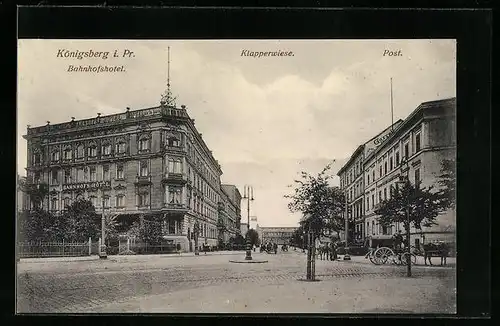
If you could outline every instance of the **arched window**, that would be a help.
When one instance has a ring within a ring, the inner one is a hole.
[[[88,156],[93,158],[97,156],[97,146],[95,144],[91,144],[88,148]]]
[[[50,208],[53,212],[54,211],[58,210],[58,201],[57,197],[52,197],[50,201]]]
[[[102,155],[111,155],[111,144],[109,142],[105,142],[102,146]]]
[[[66,160],[70,160],[72,157],[72,151],[70,147],[66,147],[63,152],[63,159]]]
[[[125,195],[122,194],[118,194],[116,197],[116,207],[119,208],[125,207]]]
[[[126,144],[124,140],[120,139],[116,144],[116,151],[118,154],[122,154],[126,152]]]
[[[51,161],[54,162],[60,161],[59,160],[59,150],[56,150],[52,152],[51,157]]]
[[[84,150],[84,146],[85,145],[81,144],[79,146],[78,144],[76,155],[77,158],[84,158],[85,153]]]
[[[139,139],[139,151],[148,151],[150,146],[150,139],[148,135],[141,135]]]

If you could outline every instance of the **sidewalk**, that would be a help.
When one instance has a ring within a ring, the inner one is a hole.
[[[162,254],[140,255],[109,255],[106,260],[115,261],[139,260],[143,259],[145,260],[153,258],[168,258],[191,257],[197,257],[193,252],[174,254]],[[67,262],[90,261],[96,261],[100,260],[99,255],[91,255],[93,256],[69,257],[54,257],[32,258],[21,258],[18,263],[37,263],[60,262]],[[245,251],[217,251],[213,252],[200,252],[199,256],[231,255],[244,255]]]

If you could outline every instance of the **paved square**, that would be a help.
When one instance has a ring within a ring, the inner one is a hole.
[[[269,260],[264,264],[235,264],[228,261],[246,254],[242,252],[212,253],[196,256],[111,256],[106,260],[26,260],[18,263],[18,312],[54,312],[92,313],[107,312],[224,313],[375,313],[456,313],[455,272],[452,260],[450,266],[413,266],[413,278],[407,278],[405,266],[375,266],[362,257],[353,257],[353,261],[317,261],[316,272],[319,282],[304,282],[298,280],[305,277],[306,254],[291,251],[275,255],[252,253],[256,258]]]

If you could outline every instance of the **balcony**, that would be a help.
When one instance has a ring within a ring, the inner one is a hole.
[[[187,177],[185,174],[181,173],[168,173],[166,174],[165,174],[162,180],[163,183],[177,184],[181,184],[182,185],[187,183]]]
[[[171,211],[186,212],[189,210],[188,206],[184,204],[180,203],[165,203],[164,205],[164,209]]]
[[[147,176],[136,176],[135,180],[135,184],[138,185],[148,185],[152,183],[151,180],[151,176],[149,175]]]

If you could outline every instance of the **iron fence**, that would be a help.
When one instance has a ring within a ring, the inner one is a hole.
[[[68,257],[89,256],[91,253],[91,244],[87,241],[82,243],[54,242],[24,242],[18,243],[18,254],[20,258],[29,258],[52,257]]]

